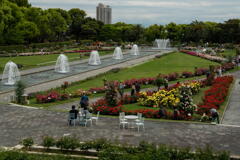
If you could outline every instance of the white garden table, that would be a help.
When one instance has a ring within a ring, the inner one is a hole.
[[[133,115],[128,115],[124,117],[125,119],[130,121],[129,124],[129,128],[134,128],[134,123],[136,119],[137,121],[138,117],[139,116]]]

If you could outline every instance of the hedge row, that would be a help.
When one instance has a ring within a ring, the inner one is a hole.
[[[93,141],[88,141],[80,144],[78,139],[71,137],[63,137],[59,139],[55,140],[54,138],[50,137],[44,137],[43,141],[43,145],[47,148],[46,152],[51,152],[48,147],[55,146],[59,148],[63,151],[63,153],[67,150],[72,150],[79,148],[86,151],[90,149],[94,149],[98,151],[97,155],[100,160],[148,160],[157,159],[166,160],[170,159],[175,160],[185,160],[189,159],[194,160],[229,160],[230,156],[228,152],[213,152],[211,148],[207,145],[205,149],[197,149],[193,154],[191,148],[181,148],[163,145],[158,145],[145,142],[140,142],[138,146],[134,146],[127,144],[113,143],[105,139],[100,139]],[[0,152],[0,160],[34,160],[34,155],[24,153],[8,151]],[[54,160],[58,157],[58,160],[65,160],[67,157],[60,157],[52,156],[54,157],[40,156],[35,156],[39,160]],[[31,143],[25,143],[24,147],[30,147],[29,144],[32,145],[34,141],[30,138],[26,139],[22,141],[29,142]],[[78,160],[78,158],[69,158],[73,160]],[[62,149],[67,149],[63,150]]]
[[[40,43],[35,43],[28,45],[16,45],[0,46],[0,55],[7,55],[11,54],[13,55],[17,53],[30,52],[37,52],[42,50],[40,49],[44,49],[44,51],[51,51],[62,48],[63,47],[68,46],[72,46],[76,45],[74,41],[67,41],[65,42],[58,42]]]

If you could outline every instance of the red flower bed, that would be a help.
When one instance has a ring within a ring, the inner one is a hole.
[[[156,78],[155,77],[153,78],[144,78],[134,79],[126,80],[122,83],[125,85],[125,88],[129,88],[135,83],[143,84],[144,85],[149,84],[153,84],[153,82],[154,82]]]
[[[103,98],[100,99],[99,99],[94,103],[92,105],[93,109],[100,106],[104,106],[107,105],[107,101]]]
[[[102,113],[100,114],[107,115],[119,115],[119,114],[122,110],[122,106],[120,105],[115,107],[103,106],[99,106],[94,108],[94,112],[97,113],[99,111]]]
[[[93,50],[74,50],[72,51],[65,51],[65,53],[83,53],[88,52],[89,53]]]
[[[147,109],[137,109],[139,110],[129,111],[122,111],[129,115],[136,115],[138,113],[142,113],[143,117],[148,118],[160,118],[159,114],[159,110]]]
[[[179,74],[175,72],[176,73],[171,73],[167,75],[164,76],[164,78],[167,78],[169,82],[170,81],[173,81],[178,79],[179,78]]]
[[[219,109],[220,105],[224,102],[228,94],[228,91],[230,86],[233,81],[233,76],[226,76],[222,77],[219,77],[215,79],[211,88],[206,91],[205,90],[205,95],[203,99],[203,104],[198,105],[199,109],[199,113],[203,113],[206,112],[208,113],[211,108]]]
[[[197,70],[196,68],[194,75],[197,76],[205,75],[209,70],[205,68],[198,68]]]
[[[53,91],[51,92],[46,95],[36,95],[36,99],[37,103],[45,103],[54,102],[61,99],[61,95],[57,92],[55,91]]]
[[[88,91],[92,93],[103,93],[107,90],[106,89],[105,87],[98,87],[94,88],[90,88]]]
[[[183,73],[182,71],[182,77],[189,78],[189,77],[193,77],[195,75],[191,72],[184,71]]]
[[[232,63],[224,63],[226,64],[222,64],[221,68],[222,66],[222,70],[228,71],[229,70],[234,69],[235,65]]]

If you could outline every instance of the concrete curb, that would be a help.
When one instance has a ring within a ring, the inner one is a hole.
[[[13,103],[8,103],[9,105],[14,106],[20,107],[24,108],[33,109],[39,110],[39,108],[29,106],[21,105]]]

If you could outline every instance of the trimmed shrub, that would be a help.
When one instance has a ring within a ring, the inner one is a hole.
[[[79,147],[79,140],[77,138],[71,137],[64,137],[60,138],[58,141],[57,139],[56,146],[62,150],[64,149],[69,150],[69,149],[74,150]]]
[[[29,137],[31,138],[26,138],[21,141],[21,143],[25,148],[30,149],[30,148],[34,143],[33,138]]]
[[[54,138],[47,136],[43,138],[43,144],[42,144],[46,149],[50,149],[49,148],[54,146],[56,143]]]

